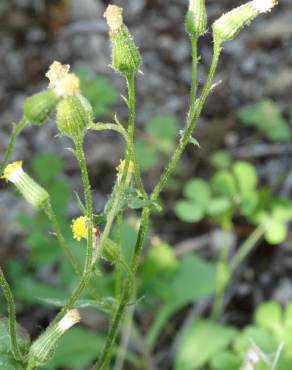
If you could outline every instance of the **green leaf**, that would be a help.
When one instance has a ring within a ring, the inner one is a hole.
[[[115,298],[111,297],[106,297],[104,298],[100,298],[99,300],[81,299],[76,301],[74,305],[74,308],[92,308],[98,310],[107,314],[112,314],[116,306],[116,302]],[[50,306],[58,307],[62,307],[65,305],[66,301],[65,299],[60,299],[44,298],[39,300],[43,301],[42,302]]]
[[[193,179],[189,181],[188,181],[184,187],[184,195],[191,200],[195,202],[203,208],[206,208],[208,205],[211,197],[211,193],[210,188],[207,182],[201,179]]]
[[[42,183],[47,184],[55,179],[56,176],[60,173],[63,168],[64,164],[63,165],[63,160],[55,154],[51,153],[46,153],[38,155],[34,158],[32,162],[32,166],[33,170],[36,175],[36,176]]]
[[[281,112],[276,104],[272,100],[268,99],[265,99],[254,105],[248,106],[240,110],[239,116],[243,123],[248,126],[255,127],[259,131],[263,133],[268,138],[273,141],[288,141],[291,137],[291,129],[287,122],[283,117]]]
[[[189,140],[189,143],[194,145],[196,147],[200,148],[200,144],[197,139],[196,139],[193,137],[192,136]]]
[[[104,344],[104,337],[96,334],[86,329],[80,328],[72,328],[63,336],[58,345],[55,353],[51,361],[42,369],[47,370],[53,370],[61,368],[65,368],[74,369],[78,370],[86,368],[95,360],[96,360]]]
[[[241,212],[244,216],[248,216],[253,214],[256,209],[259,202],[259,196],[258,192],[254,191],[250,190],[252,191],[245,193],[247,194],[242,195],[239,206]]]
[[[290,222],[292,219],[292,201],[289,199],[274,199],[272,203],[272,212],[273,218],[281,222]]]
[[[286,224],[272,218],[267,218],[265,224],[266,230],[265,234],[265,238],[267,242],[273,245],[276,245],[281,243],[285,241],[288,235],[288,229]]]
[[[235,340],[234,345],[235,350],[242,358],[246,353],[250,347],[253,341],[263,352],[268,353],[272,353],[276,351],[278,344],[273,334],[269,330],[255,326],[248,326],[243,329],[237,339]]]
[[[175,370],[194,370],[202,367],[216,355],[223,350],[228,347],[231,342],[237,335],[237,331],[230,327],[224,326],[208,321],[192,319],[188,324],[179,341],[175,361]]]
[[[180,218],[183,221],[192,223],[193,222],[197,222],[201,221],[204,217],[204,209],[200,205],[195,202],[189,201],[177,201],[174,208],[175,213],[179,219]]]
[[[213,198],[210,202],[207,209],[207,212],[209,216],[217,216],[229,211],[232,207],[232,204],[229,198],[225,197],[216,197],[218,198]]]
[[[211,370],[237,370],[239,369],[241,364],[241,360],[236,355],[229,351],[223,351],[214,356],[214,357],[211,361]]]
[[[12,357],[2,354],[0,354],[0,369],[7,370],[23,370],[25,369],[19,362],[15,361]]]
[[[284,319],[285,327],[290,328],[292,329],[292,302],[290,302],[286,307],[284,314]]]
[[[257,174],[255,169],[254,166],[247,162],[241,161],[235,163],[233,167],[233,172],[235,176],[238,188],[240,193],[243,195],[249,194],[250,192],[254,191],[257,185]]]
[[[218,172],[212,177],[211,184],[214,192],[219,195],[224,195],[229,197],[233,197],[237,194],[236,184],[235,180],[233,176],[229,171],[223,170]]]
[[[210,158],[209,156],[209,161],[212,166],[219,170],[225,170],[231,167],[232,161],[231,155],[226,151],[220,150],[217,151],[211,154]]]
[[[12,355],[11,343],[10,339],[9,328],[9,321],[6,317],[1,317],[0,320],[0,360],[2,360],[1,356],[4,355]],[[20,351],[23,353],[27,353],[28,350],[30,345],[30,339],[29,335],[25,329],[23,328],[18,324],[17,325],[16,329],[17,333],[17,340],[19,347]],[[1,370],[1,365],[0,368]],[[2,368],[5,369],[7,368]]]
[[[271,330],[275,333],[277,333],[282,330],[282,316],[283,318],[282,310],[279,304],[275,302],[271,301],[270,302],[266,302],[260,305],[257,309],[255,315],[255,321],[257,325],[265,329]]]

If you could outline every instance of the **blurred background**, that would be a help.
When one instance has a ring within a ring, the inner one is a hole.
[[[135,311],[130,307],[121,335],[121,347],[117,346],[113,369],[187,369],[238,370],[250,345],[250,336],[264,352],[273,353],[281,342],[292,343],[292,313],[289,325],[281,321],[292,300],[292,241],[288,226],[292,216],[291,193],[292,189],[291,144],[292,58],[292,4],[290,0],[282,0],[274,12],[258,19],[233,42],[225,44],[216,79],[222,81],[209,97],[195,135],[200,147],[189,145],[177,170],[161,197],[162,213],[155,214],[139,276],[138,302]],[[84,95],[92,102],[97,121],[109,122],[116,111],[121,121],[127,120],[127,109],[119,94],[126,94],[124,80],[110,69],[110,48],[106,23],[102,16],[108,0],[0,0],[0,154],[3,159],[9,140],[13,123],[22,118],[22,105],[26,97],[47,88],[46,71],[54,59],[70,65],[73,71],[79,75]],[[183,25],[188,0],[127,0],[114,3],[124,8],[124,16],[143,57],[143,73],[137,79],[137,149],[147,191],[152,189],[173,149],[186,117],[191,70],[190,45]],[[63,258],[45,217],[36,214],[11,187],[2,182],[0,188],[0,262],[16,296],[18,321],[34,338],[55,314],[58,305],[76,285],[76,278]],[[70,234],[70,219],[81,214],[73,191],[83,194],[77,162],[70,152],[63,149],[72,144],[59,136],[53,118],[41,127],[30,126],[17,138],[13,160],[24,160],[24,167],[50,191],[65,234],[76,255],[82,255],[83,250]],[[53,360],[45,369],[87,369],[102,347],[109,309],[91,308],[82,309],[83,324],[64,339]],[[101,213],[114,183],[116,169],[123,152],[123,141],[113,133],[91,133],[86,140],[86,149],[93,192],[95,213]],[[270,232],[256,234],[257,247],[243,262],[226,290],[225,299],[215,322],[209,320],[212,309],[212,297],[218,288],[218,261],[225,262],[263,223]],[[124,220],[123,238],[125,255],[130,254],[135,238],[139,210],[132,209]],[[210,30],[200,41],[200,88],[204,82],[212,56],[212,36]],[[223,13],[242,2],[233,0],[206,1],[210,23]],[[100,295],[107,298],[114,294],[114,274],[110,266],[101,266],[106,275],[96,283]],[[203,336],[225,339],[210,345],[210,353],[200,356]],[[292,370],[292,356],[291,351],[284,351],[279,369]],[[0,295],[0,313],[6,317],[5,301]],[[273,331],[269,322],[279,320],[278,329]],[[128,330],[133,316],[132,332]],[[222,255],[223,245],[228,257]]]

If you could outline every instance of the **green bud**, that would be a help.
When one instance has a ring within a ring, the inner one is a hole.
[[[120,255],[120,250],[118,245],[110,239],[108,238],[105,242],[104,249],[103,247],[102,253],[102,257],[107,261],[111,263],[116,263]]]
[[[56,106],[58,101],[58,98],[55,93],[51,90],[46,90],[39,93],[35,94],[30,97],[26,99],[23,109],[24,109],[24,114],[27,119],[33,123],[39,125],[43,123],[49,116],[52,112]]]
[[[259,14],[270,12],[275,5],[277,4],[277,0],[253,0],[243,5],[238,7],[223,15],[217,20],[214,22],[212,27],[213,29],[214,38],[221,42],[229,41],[234,39],[238,34],[245,26],[250,24]]]
[[[74,141],[78,140],[82,140],[88,127],[92,121],[93,117],[93,111],[91,105],[85,97],[78,93],[74,94],[74,95],[65,97],[57,106],[57,125],[59,130],[62,135],[70,137]]]
[[[56,347],[57,343],[64,333],[74,325],[80,321],[80,315],[77,309],[73,309],[68,311],[64,318],[59,321],[59,323],[49,327],[44,333],[40,335],[32,345],[29,352],[28,357],[28,367],[26,368],[34,369],[44,365],[49,361],[53,354]]]
[[[22,166],[22,161],[17,161],[7,166],[4,171],[4,175],[1,177],[5,180],[13,183],[29,204],[38,209],[42,209],[46,206],[49,199],[49,195],[47,191],[34,181],[27,173],[23,171]]]
[[[199,37],[203,35],[206,32],[207,28],[207,15],[205,3],[205,0],[190,0],[189,3],[189,7],[185,20],[185,26],[187,33],[194,36]]]
[[[113,5],[109,5],[104,15],[107,20],[110,30],[110,36],[112,44],[112,65],[114,69],[124,75],[129,75],[137,73],[141,64],[141,56],[138,49],[135,44],[133,39],[129,32],[128,28],[124,25],[122,15],[122,9],[117,7]]]

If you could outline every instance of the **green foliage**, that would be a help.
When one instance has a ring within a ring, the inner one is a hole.
[[[265,229],[265,238],[268,243],[273,244],[280,244],[287,238],[288,232],[288,224],[292,219],[292,203],[289,199],[279,198],[275,198],[269,191],[259,188],[257,173],[255,167],[250,163],[243,161],[238,161],[232,164],[222,153],[215,153],[215,157],[211,156],[210,162],[218,169],[212,177],[210,182],[197,178],[189,180],[183,187],[183,193],[185,198],[176,202],[174,206],[174,211],[177,217],[183,221],[192,223],[201,221],[205,218],[209,218],[224,228],[230,228],[236,215],[240,215],[246,218],[250,222],[257,225],[263,225]]]
[[[199,369],[206,364],[213,358],[228,347],[237,334],[237,331],[233,328],[202,320],[193,319],[187,326],[180,338],[178,345],[174,370],[192,370]],[[217,361],[214,365],[218,364],[218,356]],[[234,359],[232,364],[230,365],[234,365]],[[227,365],[231,364],[227,361]],[[232,370],[226,368],[224,370]]]
[[[267,138],[272,141],[289,141],[292,136],[292,131],[291,127],[288,123],[284,118],[279,108],[276,103],[269,99],[265,99],[255,104],[242,108],[239,113],[239,117],[244,124],[250,127],[253,127],[263,134]]]

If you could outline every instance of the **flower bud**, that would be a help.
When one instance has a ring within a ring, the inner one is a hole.
[[[23,109],[24,109],[24,114],[27,119],[33,123],[39,125],[43,123],[49,116],[52,112],[56,106],[58,101],[58,98],[54,92],[50,90],[46,90],[39,93],[35,94],[30,97],[26,99]]]
[[[74,141],[82,140],[84,136],[86,131],[93,119],[93,111],[91,106],[87,99],[77,92],[75,95],[65,97],[57,106],[57,125],[59,130],[62,135],[70,137]]]
[[[108,262],[112,263],[116,263],[120,256],[120,249],[118,245],[110,239],[108,237],[105,242],[104,247],[102,251],[102,257]]]
[[[189,7],[185,20],[185,26],[186,30],[190,35],[198,37],[203,35],[206,32],[207,28],[207,15],[205,3],[205,0],[189,0]]]
[[[247,3],[234,9],[227,13],[223,15],[217,20],[213,24],[213,29],[214,36],[220,43],[234,39],[237,34],[247,25],[256,18],[259,14],[264,13],[271,11],[273,7],[277,4],[277,0],[255,0]]]
[[[117,71],[126,76],[134,74],[138,71],[141,64],[141,57],[132,37],[129,32],[128,28],[124,25],[123,20],[122,14],[123,10],[115,5],[109,5],[106,10],[104,14],[110,29],[110,36],[112,44],[112,67]]]
[[[52,356],[56,347],[58,341],[67,330],[80,321],[80,315],[78,310],[74,309],[68,311],[66,315],[55,325],[48,328],[32,345],[29,352],[28,357],[28,368],[33,368],[42,366],[47,363]]]
[[[49,195],[47,191],[35,182],[28,174],[23,171],[22,166],[22,161],[18,161],[8,165],[5,169],[2,178],[13,183],[23,196],[29,204],[38,209],[45,207],[49,199]]]

